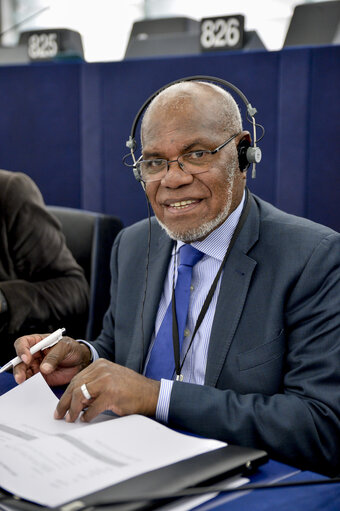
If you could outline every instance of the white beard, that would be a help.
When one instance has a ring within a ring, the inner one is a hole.
[[[235,173],[240,170],[239,169],[238,161],[236,159],[231,166],[233,167],[228,169],[228,175],[226,178],[226,187],[227,191],[226,198],[226,203],[223,210],[213,219],[203,223],[199,226],[188,230],[185,232],[171,230],[156,217],[159,224],[171,239],[181,241],[187,243],[203,239],[226,220],[229,215],[232,202],[234,182]]]

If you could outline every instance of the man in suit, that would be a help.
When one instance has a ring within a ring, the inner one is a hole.
[[[32,362],[28,348],[42,337],[32,336],[19,339],[15,347],[25,363],[14,368],[17,382],[23,382],[29,371],[41,370],[51,385],[71,381],[56,410],[54,417],[74,421],[86,406],[82,420],[88,421],[107,408],[120,415],[136,413],[152,416],[174,427],[231,443],[262,448],[272,457],[297,466],[331,474],[339,473],[340,423],[340,330],[339,307],[340,288],[339,261],[340,236],[331,229],[284,213],[251,194],[246,187],[246,165],[240,163],[239,147],[250,142],[250,134],[243,130],[237,105],[226,91],[209,83],[185,82],[168,87],[153,100],[145,114],[142,125],[143,160],[135,165],[157,219],[138,223],[122,231],[114,244],[111,261],[112,279],[110,308],[105,315],[102,334],[91,346],[68,339],[61,342],[44,357],[38,353]],[[159,336],[177,276],[178,252],[189,244],[201,252],[200,260],[193,266],[190,303],[179,360],[172,375],[154,377],[164,360],[154,358],[156,347],[167,342]],[[212,296],[204,311],[206,297],[219,270]],[[195,325],[201,315],[202,320],[194,336]]]
[[[82,268],[77,264],[67,247],[58,221],[47,211],[40,191],[30,177],[23,173],[0,170],[0,238],[1,242],[0,263],[0,364],[5,363],[16,354],[12,344],[21,335],[40,331],[51,332],[62,324],[73,335],[83,335],[88,311],[88,302],[89,290]]]

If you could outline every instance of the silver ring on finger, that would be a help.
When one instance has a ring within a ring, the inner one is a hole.
[[[83,395],[85,399],[90,400],[92,399],[92,397],[87,388],[86,384],[84,384],[86,383],[82,384],[80,388]]]

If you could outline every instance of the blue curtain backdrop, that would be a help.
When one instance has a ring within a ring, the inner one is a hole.
[[[151,58],[104,63],[58,62],[0,67],[0,168],[28,173],[38,184],[47,203],[86,209],[118,215],[127,226],[147,215],[146,202],[140,186],[134,179],[132,172],[122,164],[122,158],[128,151],[125,146],[135,114],[148,96],[169,81],[189,75],[204,74],[220,77],[233,83],[241,89],[258,111],[256,118],[267,130],[261,145],[263,159],[257,170],[257,178],[253,181],[249,175],[248,185],[253,192],[288,212],[304,216],[340,231],[339,197],[340,193],[339,160],[339,104],[340,46],[286,48],[277,52],[257,51],[220,53],[191,56]],[[245,120],[244,127],[251,130],[251,126]],[[243,112],[243,103],[235,96]]]

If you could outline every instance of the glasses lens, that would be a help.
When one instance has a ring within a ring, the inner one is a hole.
[[[202,172],[205,168],[211,164],[213,157],[210,151],[206,151],[200,150],[202,151],[196,151],[184,154],[179,157],[178,161],[181,167],[185,172],[193,174]]]
[[[155,159],[153,160],[143,160],[137,163],[137,168],[142,178],[146,182],[160,180],[166,174],[167,168],[167,160],[161,159]]]

